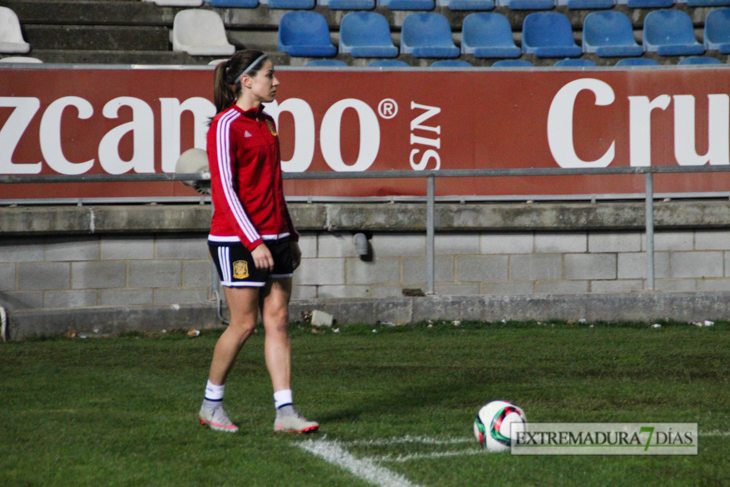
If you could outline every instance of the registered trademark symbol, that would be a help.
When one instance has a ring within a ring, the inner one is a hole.
[[[398,106],[394,99],[383,99],[378,106],[378,111],[380,116],[385,119],[390,119],[394,118],[397,114],[398,110]]]

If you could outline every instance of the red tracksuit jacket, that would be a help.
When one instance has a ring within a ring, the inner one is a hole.
[[[208,239],[213,242],[242,242],[250,252],[265,240],[274,240],[290,236],[294,241],[298,241],[298,235],[292,223],[284,197],[280,161],[279,143],[274,122],[270,116],[262,112],[263,106],[245,111],[234,105],[214,117],[207,135],[207,151],[211,175],[212,197],[214,208],[210,233]]]

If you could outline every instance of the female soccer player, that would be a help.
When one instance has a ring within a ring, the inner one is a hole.
[[[230,324],[216,344],[202,406],[199,415],[200,422],[214,430],[235,433],[238,429],[228,417],[223,406],[224,384],[240,350],[255,328],[260,307],[265,330],[265,358],[273,386],[276,411],[274,430],[278,432],[310,432],[318,430],[318,423],[305,419],[294,409],[290,381],[290,343],[288,335],[288,305],[292,288],[292,276],[301,259],[297,233],[292,223],[283,194],[279,143],[274,120],[264,112],[262,103],[274,101],[279,84],[271,61],[260,51],[244,49],[216,67],[214,81],[214,96],[217,112],[211,123],[207,139],[214,211],[208,240],[210,252],[218,270],[231,315]]]

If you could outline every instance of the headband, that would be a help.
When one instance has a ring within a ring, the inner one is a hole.
[[[235,79],[234,84],[238,84],[240,81],[243,75],[245,75],[255,67],[262,59],[266,58],[266,54],[263,54],[260,56],[254,61]]]

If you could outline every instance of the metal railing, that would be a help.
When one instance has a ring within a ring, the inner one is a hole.
[[[427,195],[426,199],[427,211],[426,223],[427,243],[427,293],[434,294],[435,260],[435,179],[443,177],[513,177],[556,176],[645,175],[645,222],[647,257],[647,290],[655,290],[654,253],[653,174],[690,173],[707,173],[730,172],[730,165],[723,166],[664,166],[642,167],[620,167],[585,169],[540,168],[518,169],[499,169],[399,171],[284,173],[283,178],[289,180],[375,179],[410,179],[427,178]],[[0,184],[40,183],[119,182],[203,181],[207,179],[196,172],[188,174],[150,174],[53,176],[32,175],[0,176]]]

